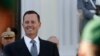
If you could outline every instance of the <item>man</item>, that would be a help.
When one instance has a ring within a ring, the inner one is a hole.
[[[1,40],[0,51],[0,56],[5,56],[5,54],[3,52],[3,47],[14,42],[15,42],[15,34],[12,30],[11,32],[11,28],[8,27],[5,32],[4,31],[1,35],[1,39],[0,40]]]
[[[95,6],[96,0],[77,0],[78,4],[77,4],[79,15],[80,19],[79,17],[80,23],[79,25],[80,29],[80,35],[81,33],[82,32],[84,27],[87,23],[89,20],[93,19],[93,17],[95,14],[96,4]]]
[[[82,38],[79,49],[78,56],[100,56],[100,4],[100,0],[98,0],[99,4],[96,5],[96,14],[93,18],[93,19],[89,21],[83,30],[82,34],[81,38],[82,36]],[[97,16],[96,17],[96,15],[97,15]]]
[[[41,23],[39,14],[34,11],[28,11],[24,14],[23,19],[23,24],[22,24],[25,31],[25,33],[24,38],[23,38],[20,40],[13,43],[9,45],[4,48],[4,51],[7,56],[59,56],[58,49],[57,50],[57,45],[48,41],[43,40],[39,38],[38,33],[39,28],[40,30]],[[31,43],[34,41],[36,43]]]
[[[82,39],[80,44],[80,47],[79,47],[79,53],[78,54],[79,54],[79,56],[97,56],[98,54],[96,54],[98,50],[100,51],[100,49],[98,49],[98,47],[100,48],[100,16],[99,19],[96,19],[96,20],[94,19],[90,21],[89,22],[84,29],[82,34]],[[100,53],[100,52],[99,53]],[[100,55],[100,54],[99,54]]]
[[[8,29],[6,31],[2,33],[1,38],[3,39],[1,39],[3,47],[4,46],[5,46],[11,43],[15,42],[15,33],[13,31],[12,32],[10,28],[6,28]]]
[[[94,14],[95,14],[96,4],[95,6],[96,0],[78,0],[78,4],[77,5],[79,10],[82,10],[83,12],[84,19],[88,19],[86,20],[92,19]]]

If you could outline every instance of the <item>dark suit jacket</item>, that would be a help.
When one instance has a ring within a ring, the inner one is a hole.
[[[27,47],[26,46],[25,41],[24,43],[24,39],[22,39],[20,40],[15,42],[4,47],[4,52],[6,55],[7,56],[31,56],[31,55]],[[40,39],[39,38],[40,42],[40,52],[38,56],[59,56],[59,54],[56,44],[52,43],[51,42]]]

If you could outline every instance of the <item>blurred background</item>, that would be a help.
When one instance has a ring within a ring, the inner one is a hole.
[[[17,30],[19,34],[16,36],[19,37],[15,39],[19,39],[20,37],[20,15],[19,17],[20,13],[20,4],[19,0],[0,0],[0,36],[2,32],[3,33],[8,27],[15,28],[16,28],[16,32]]]

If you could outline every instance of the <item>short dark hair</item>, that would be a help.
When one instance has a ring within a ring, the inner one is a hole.
[[[36,14],[39,22],[40,22],[40,15],[36,12],[32,10],[28,10],[30,11],[26,11],[23,16],[23,22],[24,20],[25,15],[30,14]]]

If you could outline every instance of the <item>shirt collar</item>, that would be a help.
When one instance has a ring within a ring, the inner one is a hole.
[[[31,50],[32,43],[30,42],[32,39],[29,37],[25,35],[24,36],[25,43],[29,51]],[[39,55],[40,49],[40,44],[39,37],[37,36],[32,40],[35,40],[36,41],[35,45],[36,43],[38,53]]]
[[[29,44],[32,39],[29,37],[25,35],[24,34],[25,42],[26,40]],[[39,42],[39,37],[37,35],[33,40],[37,41],[36,42],[37,45]]]

